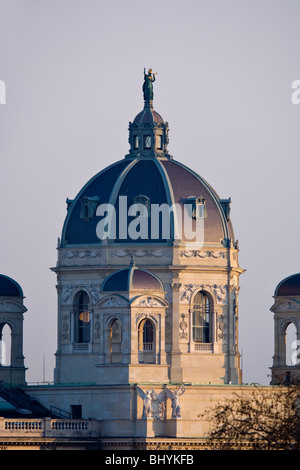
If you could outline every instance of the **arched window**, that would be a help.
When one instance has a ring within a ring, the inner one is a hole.
[[[114,319],[111,324],[110,329],[111,354],[111,362],[122,362],[122,348],[121,350],[122,342],[122,328],[121,321],[118,319]]]
[[[138,338],[139,348],[138,346],[139,354],[139,363],[155,363],[155,351],[156,347],[155,342],[155,328],[153,322],[149,319],[143,319],[139,325],[139,331]]]
[[[10,326],[6,323],[3,323],[0,327],[0,365],[3,366],[10,366],[11,364],[11,334],[12,334]]]
[[[297,353],[298,346],[297,345],[297,339],[296,328],[294,324],[295,323],[290,323],[287,327],[285,333],[285,353],[286,365],[289,366],[298,365],[299,361]]]
[[[211,304],[210,300],[208,296],[205,292],[201,291],[196,294],[194,298],[192,320],[192,333],[193,341],[199,343],[210,343],[210,324],[211,308]]]
[[[143,329],[143,350],[146,351],[152,351],[153,347],[153,337],[154,339],[153,323],[148,319],[144,322]]]
[[[90,340],[90,327],[91,323],[90,319],[89,302],[89,298],[87,292],[81,291],[76,294],[74,301],[74,312],[75,316],[74,327],[74,335],[75,343],[88,343]]]

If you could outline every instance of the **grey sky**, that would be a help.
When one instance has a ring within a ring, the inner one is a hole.
[[[0,0],[0,79],[6,82],[6,105],[0,105],[0,210],[1,216],[0,245],[0,272],[16,279],[24,290],[28,311],[25,316],[24,350],[28,381],[38,381],[43,379],[43,354],[46,362],[46,379],[52,380],[56,345],[56,278],[49,268],[56,264],[56,245],[66,213],[66,197],[73,198],[89,178],[111,163],[123,158],[128,150],[128,124],[143,107],[142,94],[143,67],[150,68],[158,74],[154,89],[154,107],[170,125],[170,153],[178,160],[195,170],[211,184],[222,198],[232,197],[232,218],[236,236],[240,245],[240,264],[246,271],[241,277],[240,304],[240,350],[243,354],[244,382],[268,383],[273,351],[273,316],[269,310],[276,285],[284,277],[299,271],[299,193],[300,107],[291,103],[292,82],[300,78],[299,46],[300,40],[300,2],[290,0],[185,0],[138,1],[66,0]]]

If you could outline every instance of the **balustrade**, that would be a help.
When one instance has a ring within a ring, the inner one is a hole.
[[[35,419],[7,419],[2,417],[0,420],[0,436],[22,436],[23,434],[42,437],[70,437],[79,435],[83,437],[99,437],[101,433],[102,420],[84,420],[62,419],[53,419],[49,418]]]

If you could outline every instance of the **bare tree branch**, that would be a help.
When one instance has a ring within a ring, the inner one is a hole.
[[[237,448],[239,442],[243,445],[247,445],[248,448],[264,450],[274,449],[279,450],[300,450],[300,388],[299,384],[292,384],[288,387],[280,387],[264,388],[258,387],[250,394],[235,394],[234,397],[219,404],[213,409],[201,415],[206,417],[211,425],[212,429],[209,437],[218,442],[218,447],[221,449]]]

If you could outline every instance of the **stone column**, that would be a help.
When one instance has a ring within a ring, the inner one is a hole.
[[[138,352],[139,344],[139,329],[138,331],[139,322],[137,318],[137,312],[133,309],[132,311],[130,308],[130,323],[128,332],[129,336],[130,346],[130,356],[129,363],[132,364],[138,364],[139,362]]]
[[[160,343],[161,347],[160,348],[160,364],[164,365],[167,364],[166,354],[165,345],[165,310],[160,316],[160,336],[161,334]]]
[[[182,382],[183,375],[182,371],[181,362],[181,353],[179,345],[179,321],[180,317],[179,298],[179,292],[181,284],[176,282],[171,284],[172,294],[172,343],[171,356],[170,379],[171,383],[178,383]]]

